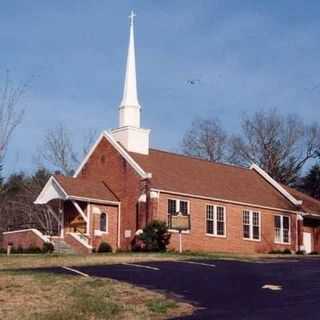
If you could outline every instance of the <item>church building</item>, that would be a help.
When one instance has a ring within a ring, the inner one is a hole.
[[[247,253],[266,253],[271,251],[288,249],[292,252],[303,250],[307,252],[320,251],[320,202],[304,194],[278,183],[255,163],[249,168],[212,162],[156,149],[150,147],[150,129],[141,128],[141,115],[142,109],[138,99],[135,58],[134,21],[131,13],[129,43],[123,96],[118,110],[119,114],[118,128],[108,131],[103,131],[72,177],[57,175],[51,177],[34,203],[48,206],[59,223],[60,231],[59,238],[80,253],[89,253],[96,249],[102,241],[108,242],[114,250],[130,250],[136,232],[152,220],[161,220],[167,223],[172,234],[169,248],[179,250],[179,233],[175,230],[171,230],[170,217],[180,214],[190,217],[190,229],[182,232],[183,249],[193,251]],[[59,207],[51,206],[52,202],[59,203]]]

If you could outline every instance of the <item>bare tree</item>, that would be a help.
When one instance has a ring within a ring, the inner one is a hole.
[[[219,121],[215,119],[197,119],[192,122],[191,128],[185,133],[182,142],[182,151],[184,154],[194,156],[212,161],[221,161],[225,159],[226,155],[227,135],[220,125]]]
[[[82,148],[76,148],[73,139],[72,135],[70,131],[64,124],[60,123],[55,127],[48,130],[44,137],[42,144],[38,149],[38,161],[44,168],[47,165],[53,166],[55,170],[61,171],[65,175],[72,175],[76,167],[80,162],[82,157],[87,153],[96,136],[96,132],[94,130],[90,130],[85,134],[83,143]],[[81,150],[81,152],[77,152],[77,150]]]
[[[242,121],[242,135],[233,136],[230,140],[230,148],[231,152],[229,161],[236,164],[245,165],[256,163],[275,179],[280,182],[288,184],[294,183],[306,162],[319,156],[320,144],[320,129],[317,124],[307,125],[296,115],[281,116],[274,108],[268,111],[261,110],[257,112],[251,117],[246,115]]]
[[[32,176],[28,176],[23,173],[13,174],[10,176],[4,185],[1,195],[1,201],[0,205],[1,209],[0,216],[0,229],[5,230],[13,230],[31,228],[36,228],[47,234],[57,234],[59,228],[56,220],[46,205],[36,205],[33,203],[36,198],[47,181],[50,175],[48,171],[44,169],[40,169]]]
[[[20,101],[27,87],[27,83],[20,86],[14,86],[11,81],[10,76],[10,72],[6,71],[5,79],[3,85],[0,89],[0,162],[2,163],[7,151],[10,139],[13,133],[17,126],[21,123],[23,116],[23,110],[19,110],[18,107]]]

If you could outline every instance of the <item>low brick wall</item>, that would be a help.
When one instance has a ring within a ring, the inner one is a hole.
[[[78,254],[83,255],[87,255],[92,253],[92,249],[89,248],[84,245],[77,240],[70,234],[65,234],[64,239],[67,244],[71,246],[74,251]]]
[[[42,248],[44,243],[48,241],[48,239],[39,231],[35,229],[26,229],[24,230],[20,230],[5,232],[3,232],[2,237],[2,249],[6,249],[9,243],[12,243],[14,248],[18,248],[21,247],[25,249],[32,247],[37,247]]]

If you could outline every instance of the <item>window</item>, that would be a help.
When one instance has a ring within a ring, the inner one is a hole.
[[[105,232],[107,232],[107,217],[106,213],[101,213],[100,218],[100,231]]]
[[[289,218],[288,216],[278,215],[274,217],[275,237],[275,242],[278,243],[289,243],[290,241],[290,223]]]
[[[189,205],[188,201],[182,200],[173,199],[169,199],[168,202],[168,214],[172,214],[174,215],[180,213],[181,213],[184,215],[188,215],[189,213]]]
[[[168,202],[168,214],[170,214],[175,215],[177,212],[176,200],[169,199]]]
[[[243,212],[243,238],[251,240],[260,240],[260,214],[259,212],[249,211],[250,210],[246,210],[244,211]]]
[[[226,231],[225,218],[225,208],[220,206],[208,205],[206,207],[206,233],[210,235],[221,236],[225,236]]]
[[[168,199],[168,214],[169,228],[171,227],[170,224],[170,215],[176,215],[180,213],[183,215],[189,215],[189,202],[185,200],[173,199]]]

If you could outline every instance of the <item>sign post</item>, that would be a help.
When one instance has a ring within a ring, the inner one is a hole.
[[[182,241],[182,231],[185,231],[190,230],[190,224],[191,226],[190,219],[190,215],[184,215],[180,212],[176,215],[171,215],[170,218],[170,229],[175,230],[177,230],[179,233],[179,253],[181,253],[183,252]]]

